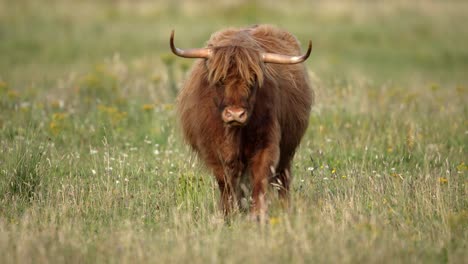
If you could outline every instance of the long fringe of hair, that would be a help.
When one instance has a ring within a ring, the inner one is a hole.
[[[257,81],[260,86],[263,84],[265,71],[264,70],[265,67],[263,62],[260,57],[258,50],[253,49],[240,46],[222,46],[213,48],[213,56],[208,63],[211,65],[208,68],[208,79],[210,83],[214,83],[225,80],[231,77],[236,77],[238,76],[250,85]]]

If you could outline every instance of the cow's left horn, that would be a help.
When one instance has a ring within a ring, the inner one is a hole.
[[[207,59],[211,57],[212,51],[211,49],[207,48],[199,48],[183,50],[176,47],[175,48],[174,41],[174,30],[172,30],[170,40],[170,46],[173,53],[178,56],[186,58],[205,58]]]
[[[305,54],[297,56],[291,56],[279,54],[271,53],[264,53],[262,54],[262,58],[265,63],[286,64],[295,64],[300,63],[306,60],[309,56],[311,52],[312,48],[312,43],[310,40],[307,52]]]

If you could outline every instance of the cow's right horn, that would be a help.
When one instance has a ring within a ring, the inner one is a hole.
[[[262,58],[265,63],[286,64],[294,64],[304,62],[309,56],[311,52],[312,48],[312,43],[310,40],[307,52],[305,54],[297,56],[292,56],[280,54],[270,53],[264,53],[262,54]]]
[[[170,40],[170,46],[173,53],[178,56],[186,58],[203,58],[207,59],[211,57],[212,53],[212,50],[208,48],[198,48],[183,50],[176,47],[175,48],[174,41],[174,30],[172,30]]]

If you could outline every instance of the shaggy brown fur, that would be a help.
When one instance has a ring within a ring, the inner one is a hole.
[[[229,214],[237,206],[239,197],[239,181],[243,175],[250,175],[253,201],[251,212],[254,217],[264,217],[267,209],[265,198],[268,182],[274,180],[282,185],[278,195],[288,201],[291,178],[291,163],[296,149],[307,127],[311,106],[313,102],[313,93],[310,87],[305,67],[301,64],[286,65],[268,64],[263,63],[260,53],[265,52],[292,55],[300,55],[300,46],[296,38],[287,32],[268,25],[261,25],[248,28],[223,30],[213,34],[207,46],[213,50],[213,56],[209,59],[200,59],[194,65],[192,71],[178,97],[178,111],[185,139],[212,171],[218,183],[221,194],[221,207],[225,214]],[[228,106],[246,109],[249,121],[243,126],[231,126],[224,123],[221,117],[222,110]]]

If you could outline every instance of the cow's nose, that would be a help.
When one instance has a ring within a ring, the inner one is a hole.
[[[247,118],[247,113],[245,109],[241,108],[225,108],[225,109],[223,112],[223,121],[226,123],[236,123],[243,124],[246,122]]]

